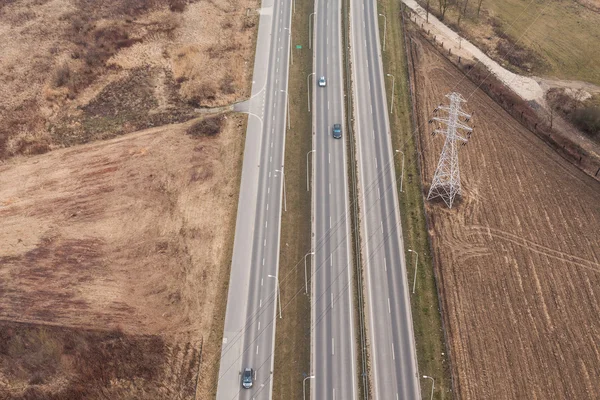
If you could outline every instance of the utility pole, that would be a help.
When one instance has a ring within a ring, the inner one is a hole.
[[[429,200],[440,196],[449,208],[451,208],[456,195],[461,193],[460,175],[458,157],[458,152],[457,141],[465,146],[471,136],[472,128],[464,124],[460,121],[460,117],[464,117],[464,122],[468,122],[471,116],[461,110],[461,103],[466,102],[462,95],[455,92],[446,95],[450,100],[450,107],[440,105],[434,111],[434,116],[439,111],[443,111],[448,113],[447,118],[442,118],[435,116],[429,121],[431,123],[436,121],[447,126],[445,129],[435,129],[432,135],[439,133],[446,136],[445,142],[440,157],[427,198]],[[467,136],[463,136],[456,131],[463,130],[468,132]]]

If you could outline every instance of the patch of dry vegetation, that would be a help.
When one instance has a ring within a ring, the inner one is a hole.
[[[598,97],[592,97],[588,98],[582,91],[574,91],[562,88],[552,88],[546,94],[546,98],[550,106],[555,111],[593,139],[600,142],[600,102]]]
[[[24,0],[19,2],[5,1],[0,4],[0,40],[4,44],[0,59],[0,90],[10,95],[0,98],[0,160],[19,154],[39,154],[54,148],[108,138],[149,127],[187,120],[194,117],[193,108],[226,104],[247,96],[257,15],[245,12],[258,6],[257,0],[219,0],[204,2],[189,0],[110,0],[101,2],[90,0]],[[119,103],[109,113],[95,111],[99,104]]]
[[[222,319],[231,253],[243,144],[244,116],[229,115],[218,118],[220,131],[198,136],[185,134],[193,122],[156,128],[105,141],[57,150],[35,157],[15,157],[0,165],[0,266],[0,367],[0,399],[84,399],[194,398],[197,375],[201,377],[198,398],[208,398],[204,392],[214,385],[217,363],[201,363],[201,359],[216,360],[220,352]]]

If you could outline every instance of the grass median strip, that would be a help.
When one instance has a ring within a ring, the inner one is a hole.
[[[306,189],[306,155],[311,149],[311,116],[307,108],[307,77],[312,71],[312,51],[309,47],[308,19],[313,10],[314,2],[310,0],[296,0],[295,9],[292,18],[292,47],[294,64],[290,66],[289,83],[288,87],[291,127],[286,133],[285,172],[287,203],[287,212],[282,212],[281,246],[279,271],[283,312],[283,318],[277,322],[275,350],[273,399],[302,399],[304,377],[309,376],[310,370],[310,297],[305,294],[304,257],[310,250],[310,228],[311,214],[310,193]],[[305,384],[308,392],[310,380]]]
[[[419,374],[432,377],[435,381],[434,399],[452,399],[450,370],[447,359],[439,309],[437,291],[430,252],[418,162],[414,128],[411,122],[411,104],[405,46],[402,28],[401,3],[393,0],[379,0],[378,5],[379,13],[385,15],[380,20],[380,37],[383,38],[385,29],[386,42],[383,56],[387,95],[392,96],[391,92],[394,85],[394,105],[390,118],[393,147],[404,153],[395,158],[397,179],[403,177],[399,198],[407,265],[408,278],[412,286],[415,271],[416,253],[418,254],[417,282],[415,293],[411,295],[411,305],[417,351]],[[431,395],[431,386],[429,381],[421,379],[421,399],[429,399]]]

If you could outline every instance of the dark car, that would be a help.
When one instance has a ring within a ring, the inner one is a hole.
[[[242,387],[246,389],[252,388],[253,384],[254,376],[254,372],[252,368],[245,368],[245,369],[242,375]]]
[[[332,131],[333,133],[333,138],[338,139],[342,137],[342,131],[341,124],[334,124],[333,127]]]

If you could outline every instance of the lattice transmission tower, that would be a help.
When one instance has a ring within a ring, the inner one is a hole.
[[[450,106],[438,106],[434,111],[434,116],[429,123],[436,121],[441,124],[445,125],[445,129],[435,129],[432,134],[434,136],[438,133],[445,135],[446,138],[427,198],[428,201],[437,197],[441,197],[448,207],[451,208],[456,195],[461,193],[460,172],[458,158],[458,144],[466,145],[472,133],[472,128],[462,123],[460,117],[464,118],[464,122],[469,122],[471,116],[461,110],[461,103],[466,102],[462,95],[453,91],[445,96],[450,99]],[[439,111],[447,113],[447,118],[437,116]],[[467,135],[463,136],[460,131],[467,131]]]

